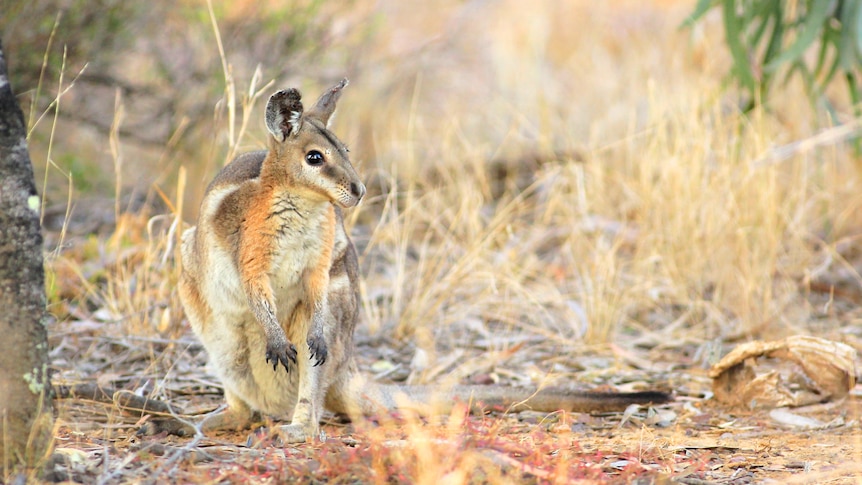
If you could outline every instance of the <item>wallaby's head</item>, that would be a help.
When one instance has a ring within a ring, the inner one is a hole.
[[[281,90],[272,95],[267,104],[265,116],[266,125],[271,136],[270,149],[275,155],[276,170],[288,178],[291,184],[310,198],[326,199],[343,207],[351,207],[357,205],[367,191],[349,160],[347,147],[327,128],[342,90],[348,83],[346,78],[325,92],[310,110],[304,113],[298,89]]]

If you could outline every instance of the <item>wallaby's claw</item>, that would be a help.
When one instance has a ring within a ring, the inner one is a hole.
[[[310,351],[310,359],[315,359],[314,367],[324,364],[327,358],[328,352],[328,347],[324,338],[322,337],[313,337],[308,339],[307,343]]]
[[[279,347],[270,345],[267,346],[266,357],[266,361],[268,364],[272,360],[273,367],[273,371],[277,371],[278,364],[281,363],[286,372],[290,373],[288,361],[292,361],[296,365],[297,352],[295,346],[288,342],[287,344]]]
[[[271,445],[277,446],[281,445],[277,430],[273,431],[263,426],[261,426],[253,430],[248,436],[246,442],[246,448],[264,448]]]

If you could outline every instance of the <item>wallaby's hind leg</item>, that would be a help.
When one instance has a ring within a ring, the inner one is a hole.
[[[300,374],[298,387],[297,402],[293,412],[291,424],[280,426],[278,432],[285,443],[299,443],[304,442],[309,438],[317,438],[319,434],[319,422],[322,416],[323,406],[323,366],[314,365],[316,357],[311,349],[302,349],[299,353],[297,370]]]
[[[240,430],[249,428],[252,424],[260,419],[258,413],[253,412],[246,403],[229,391],[225,389],[226,407],[208,414],[201,421],[200,428],[203,433],[222,430]],[[151,419],[141,427],[137,434],[150,436],[162,433],[180,436],[193,436],[196,432],[195,427],[185,422],[172,417]]]
[[[227,403],[227,407],[208,414],[202,421],[201,429],[205,434],[213,431],[228,430],[234,431],[239,430],[248,429],[254,422],[259,420],[257,413],[253,412],[247,404],[229,390],[225,389],[225,399]]]

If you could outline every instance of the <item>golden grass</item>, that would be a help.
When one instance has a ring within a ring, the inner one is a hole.
[[[361,77],[352,96],[368,103],[347,102],[339,120],[341,131],[374,134],[360,140],[360,154],[373,153],[379,170],[396,178],[367,255],[379,248],[396,267],[385,278],[396,277],[386,310],[366,299],[366,309],[374,323],[385,314],[402,333],[429,327],[432,332],[470,316],[534,331],[549,330],[568,342],[606,342],[623,320],[670,308],[677,312],[653,323],[659,328],[683,313],[700,338],[777,335],[804,330],[809,312],[803,279],[820,263],[831,245],[859,229],[829,221],[831,215],[854,213],[859,201],[852,188],[860,173],[851,151],[843,144],[799,154],[777,164],[755,165],[772,147],[812,136],[818,127],[797,86],[791,84],[778,99],[766,110],[742,116],[730,96],[720,93],[720,59],[699,60],[700,50],[721,58],[719,39],[695,41],[676,29],[679,18],[646,7],[572,6],[558,2],[541,2],[528,14],[509,4],[452,14],[445,39],[421,48],[421,60],[385,67],[374,74],[381,91],[355,93],[376,88]],[[494,200],[489,160],[503,156],[515,161],[532,151],[546,154],[539,167],[520,165],[529,183]],[[396,22],[387,31],[391,41],[413,24]],[[558,19],[592,19],[569,30]],[[553,153],[578,152],[583,163]],[[362,127],[345,120],[362,119]]]

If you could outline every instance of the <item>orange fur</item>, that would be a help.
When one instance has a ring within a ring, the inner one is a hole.
[[[193,321],[205,324],[211,319],[211,310],[205,299],[201,295],[198,284],[188,281],[186,277],[180,280],[179,289],[185,308],[186,313],[194,313]]]
[[[238,252],[238,267],[245,287],[254,290],[256,295],[271,301],[273,296],[271,288],[269,287],[267,274],[272,266],[272,259],[276,220],[269,217],[272,197],[272,190],[256,194],[249,205],[245,219],[242,224]]]
[[[324,236],[323,249],[320,253],[318,260],[311,271],[304,279],[307,293],[314,302],[319,301],[325,294],[327,290],[329,282],[329,273],[332,261],[332,252],[334,244],[335,234],[335,227],[336,221],[334,208],[330,206],[328,209]]]

